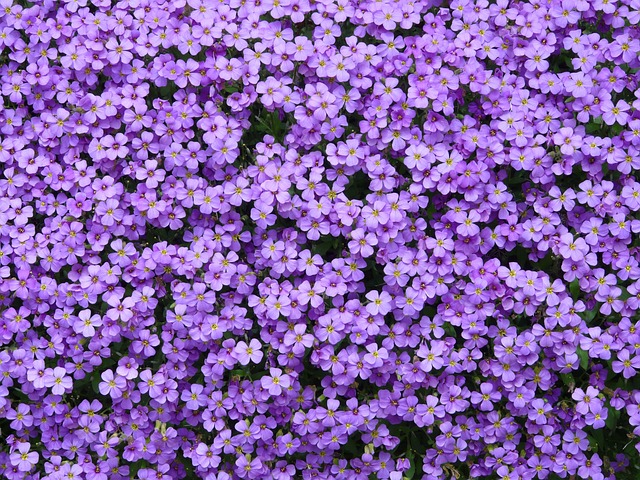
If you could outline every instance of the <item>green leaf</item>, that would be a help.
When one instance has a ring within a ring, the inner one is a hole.
[[[332,242],[325,239],[315,243],[313,247],[313,252],[322,256],[327,254],[327,253],[333,246]]]
[[[587,370],[589,361],[589,356],[587,351],[585,351],[578,347],[577,349],[577,353],[579,357],[580,361],[580,365],[583,370]]]
[[[232,84],[225,86],[224,89],[223,89],[225,93],[231,94],[235,93],[239,91],[239,88],[237,84]]]
[[[407,456],[407,458],[410,463],[410,467],[405,473],[405,478],[409,480],[413,479],[416,471],[416,463],[414,459],[414,457],[410,449],[407,455]]]
[[[581,317],[588,323],[592,322],[595,318],[597,314],[597,309],[591,309],[593,310],[586,311],[581,313]]]
[[[605,422],[606,427],[611,431],[614,431],[616,427],[621,415],[621,411],[616,409],[612,407],[608,407],[608,416]]]
[[[575,380],[572,374],[573,373],[561,373],[559,375],[564,384],[568,387],[571,388],[575,387]]]
[[[135,478],[138,471],[142,468],[146,468],[148,464],[145,460],[140,460],[130,465],[130,473],[129,471],[130,478]]]
[[[99,384],[101,380],[101,376],[96,374],[95,374],[91,376],[91,382],[92,388],[95,393],[99,395],[101,395],[100,391],[99,390]]]
[[[577,299],[579,295],[580,291],[579,281],[577,279],[573,281],[572,281],[569,286],[571,295],[575,299]]]

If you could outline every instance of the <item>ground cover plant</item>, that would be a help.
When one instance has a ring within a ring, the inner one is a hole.
[[[9,480],[206,479],[589,479],[639,478],[640,420],[640,250],[639,0],[453,0],[122,0],[0,0],[0,476]]]

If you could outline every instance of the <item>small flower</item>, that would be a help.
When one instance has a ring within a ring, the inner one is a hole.
[[[264,355],[261,349],[262,347],[261,343],[256,339],[251,339],[248,345],[244,340],[237,343],[232,353],[233,357],[242,365],[247,365],[250,363],[260,363]]]
[[[291,380],[289,375],[283,374],[282,370],[278,368],[270,368],[269,374],[261,378],[261,382],[262,388],[266,389],[270,395],[277,396],[281,394],[283,390],[289,388],[291,385]]]
[[[67,371],[61,367],[55,367],[54,369],[45,369],[44,381],[44,385],[52,390],[53,395],[63,395],[68,390],[72,390],[73,382],[71,378],[67,376]]]
[[[31,444],[27,443],[20,443],[17,448],[18,451],[11,454],[9,458],[12,465],[17,466],[20,472],[30,472],[38,461],[39,459],[39,453],[30,451]]]
[[[107,370],[101,374],[102,382],[98,384],[99,390],[102,395],[110,395],[112,399],[117,399],[121,397],[126,387],[126,380],[122,377],[118,375],[114,375],[111,370]]]
[[[376,291],[371,291],[366,294],[366,298],[371,302],[367,304],[366,309],[371,315],[385,315],[391,311],[391,297],[388,293],[384,291],[380,292]]]

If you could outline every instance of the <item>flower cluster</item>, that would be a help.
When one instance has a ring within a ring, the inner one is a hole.
[[[640,177],[640,3],[636,0],[231,0],[220,2],[201,0],[0,0],[0,433],[0,476],[9,480],[298,479],[592,478],[638,478],[640,423]]]

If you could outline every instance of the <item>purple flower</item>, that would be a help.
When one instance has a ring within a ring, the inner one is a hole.
[[[545,425],[548,421],[547,417],[547,413],[552,410],[552,406],[547,403],[541,399],[535,399],[529,404],[529,409],[528,418],[536,424],[539,425]]]
[[[6,2],[0,5],[0,46],[3,51],[0,123],[0,410],[5,416],[0,461],[6,477],[170,479],[190,475],[215,480],[275,478],[401,478],[417,461],[425,477],[549,478],[625,476],[634,465],[629,449],[620,450],[640,429],[640,394],[634,390],[640,340],[635,318],[640,302],[640,267],[638,263],[640,123],[638,8],[634,2],[559,0],[555,2],[387,2],[233,1],[216,4],[194,0],[110,5],[106,2]],[[394,432],[408,432],[413,459]],[[595,456],[588,441],[603,434]]]
[[[262,346],[260,342],[256,339],[252,339],[248,344],[243,341],[237,343],[233,351],[234,358],[242,365],[246,365],[250,363],[260,363],[263,357]]]
[[[78,319],[74,322],[73,327],[75,332],[82,335],[87,338],[95,336],[96,327],[100,327],[102,324],[102,318],[98,315],[91,315],[91,310],[82,310],[78,315]]]
[[[269,368],[269,374],[261,378],[261,384],[263,389],[267,390],[270,395],[276,396],[281,394],[283,390],[289,388],[291,384],[291,380],[289,375],[283,374],[282,370],[278,368]]]
[[[425,344],[421,345],[417,352],[418,357],[425,359],[420,362],[420,365],[423,371],[428,372],[442,368],[445,360],[444,356],[445,350],[445,344],[441,341],[433,341],[428,348]]]
[[[201,443],[197,445],[196,451],[197,458],[194,459],[194,463],[204,468],[213,467],[217,467],[221,460],[219,456],[215,454],[211,447],[204,444],[205,443]]]
[[[612,370],[617,373],[622,373],[624,378],[630,378],[636,375],[636,371],[640,366],[640,358],[634,355],[632,358],[630,351],[625,349],[620,351],[617,356],[617,360],[612,362]]]
[[[388,293],[384,291],[380,292],[375,291],[371,291],[365,296],[370,303],[367,304],[366,309],[371,315],[384,315],[391,311],[391,297]]]
[[[578,475],[585,477],[590,477],[596,480],[601,480],[605,477],[601,472],[602,461],[597,453],[595,453],[580,466],[578,470]]]
[[[20,443],[17,447],[17,452],[11,453],[10,457],[10,461],[12,465],[16,466],[20,472],[30,472],[38,461],[39,459],[39,454],[30,450],[31,445],[28,443]]]
[[[62,395],[68,390],[72,390],[73,383],[72,379],[67,376],[67,371],[61,367],[56,367],[54,368],[45,370],[43,379],[45,387],[51,388],[52,393],[55,395]]]
[[[122,396],[123,392],[126,387],[126,380],[122,377],[118,375],[114,375],[111,370],[107,370],[101,374],[102,382],[99,383],[99,390],[102,395],[110,395],[114,399],[120,398]]]

